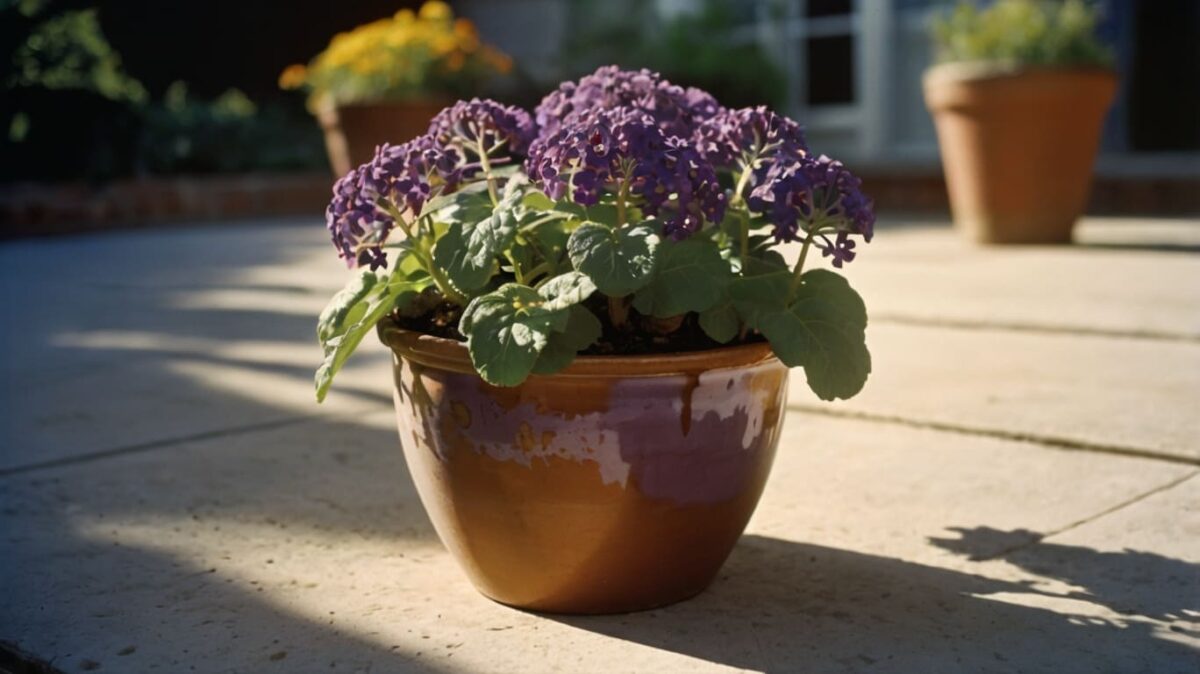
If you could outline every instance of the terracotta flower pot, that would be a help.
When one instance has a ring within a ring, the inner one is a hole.
[[[439,536],[480,592],[497,601],[524,609],[565,613],[611,613],[646,609],[679,601],[699,593],[712,581],[744,529],[762,492],[780,435],[786,397],[788,371],[763,343],[693,353],[629,357],[581,357],[565,370],[552,376],[532,376],[517,388],[498,388],[487,384],[474,372],[463,344],[406,331],[384,323],[379,332],[394,353],[395,402],[402,445],[416,488]]]
[[[1005,72],[963,64],[948,64],[932,67],[924,77],[925,100],[935,122],[955,224],[977,241],[991,243],[1069,243],[1074,224],[1086,205],[1102,123],[1116,91],[1116,77],[1110,70],[1081,68],[1033,69]]]
[[[376,146],[385,142],[401,143],[425,133],[432,118],[445,107],[443,100],[363,103],[321,107],[316,114],[324,133],[327,151],[333,171],[338,177],[373,158]]]

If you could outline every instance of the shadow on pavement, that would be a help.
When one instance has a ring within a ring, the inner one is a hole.
[[[993,580],[981,576],[884,557],[747,534],[735,550],[717,582],[709,590],[689,602],[632,616],[549,617],[574,627],[732,667],[768,672],[827,671],[1095,671],[1098,663],[1105,663],[1106,671],[1192,672],[1198,652],[1155,636],[1152,625],[1134,620],[1104,621],[1006,601],[1004,595],[1042,594],[1028,584]],[[1145,557],[1135,553],[1126,558],[1124,571],[1140,570]]]
[[[930,543],[973,560],[1002,559],[1037,575],[1059,580],[1082,589],[1057,596],[1101,604],[1122,615],[1138,615],[1165,621],[1192,619],[1200,616],[1200,565],[1146,552],[1126,549],[1120,552],[1102,552],[1090,548],[1043,542],[1041,534],[1022,529],[1006,531],[985,527],[951,528],[960,538],[931,538]]]
[[[0,296],[16,320],[0,325],[0,454],[17,468],[0,481],[0,670],[35,668],[40,657],[55,671],[454,671],[417,654],[421,645],[363,633],[326,609],[346,610],[331,589],[357,571],[349,560],[359,544],[372,555],[371,570],[399,579],[413,568],[412,550],[434,547],[436,539],[408,478],[389,411],[387,360],[380,360],[379,387],[366,390],[348,381],[334,395],[358,401],[365,418],[320,419],[325,408],[284,404],[272,385],[309,397],[320,352],[313,337],[315,314],[327,293],[321,284],[340,283],[340,274],[308,275],[314,256],[331,257],[318,222],[303,228],[219,228],[13,242],[0,248]],[[71,346],[61,337],[113,335],[160,340],[162,345]],[[293,424],[195,441],[187,437],[254,421],[295,418]],[[245,293],[239,306],[213,307],[182,302],[195,293]],[[267,379],[254,390],[213,385],[213,378],[232,371]],[[328,567],[310,568],[289,559],[292,547],[328,550]],[[85,457],[114,443],[149,443],[147,450],[90,461]],[[41,470],[43,444],[80,462]],[[259,356],[226,355],[219,347],[247,342],[268,344]],[[312,311],[294,303],[319,294]],[[80,432],[62,433],[63,424],[74,424]],[[217,373],[207,378],[194,376],[196,369]],[[45,413],[45,424],[29,421]]]

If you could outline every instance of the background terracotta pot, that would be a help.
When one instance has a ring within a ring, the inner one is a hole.
[[[1102,123],[1116,91],[1116,76],[1103,69],[1030,69],[1002,73],[965,64],[946,64],[929,69],[924,78],[925,101],[934,118],[955,223],[977,241],[993,243],[1051,243],[1071,241],[1072,228],[1086,204]]]
[[[337,177],[372,159],[376,147],[384,142],[401,143],[425,133],[432,118],[446,106],[444,100],[379,102],[320,107],[316,114],[324,133],[326,146],[332,168]]]
[[[603,613],[639,610],[675,602],[697,594],[711,582],[738,539],[758,502],[771,466],[782,425],[788,372],[764,343],[694,353],[637,357],[582,357],[558,375],[532,377],[516,388],[488,386],[473,370],[463,344],[383,326],[380,334],[395,354],[395,404],[406,461],[424,505],[442,541],[482,593],[502,603],[533,610],[568,613]]]

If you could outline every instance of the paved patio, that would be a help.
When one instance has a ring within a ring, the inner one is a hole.
[[[312,401],[311,372],[319,357],[312,318],[345,277],[317,222],[277,221],[16,242],[0,245],[0,278],[6,315],[0,330],[0,598],[1,672],[18,652],[64,671],[413,672],[1021,671],[1196,672],[1200,658],[1200,226],[1183,220],[1086,220],[1076,247],[973,249],[936,223],[888,222],[847,273],[868,301],[875,374],[861,397],[840,404],[822,404],[797,384],[774,474],[746,535],[712,588],[689,603],[633,615],[583,618],[532,615],[494,604],[472,590],[436,539],[413,490],[396,443],[385,351],[373,342],[343,375],[324,407]]]

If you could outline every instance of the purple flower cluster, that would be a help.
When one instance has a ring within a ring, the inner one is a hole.
[[[439,113],[432,121],[428,133],[401,145],[382,144],[371,161],[351,171],[334,185],[333,198],[326,211],[327,226],[339,255],[350,266],[370,266],[373,270],[387,264],[382,245],[396,224],[392,210],[412,217],[419,213],[435,187],[443,193],[453,192],[461,183],[477,174],[480,169],[479,161],[468,161],[467,150],[473,150],[481,140],[486,152],[524,153],[534,136],[532,120],[524,110],[487,100],[474,99],[468,102],[461,101]]]
[[[431,193],[429,174],[443,172],[451,190],[458,178],[458,158],[453,150],[444,151],[435,147],[426,135],[401,145],[384,144],[378,147],[372,160],[349,172],[334,184],[332,199],[326,211],[326,223],[339,254],[350,267],[368,265],[373,269],[386,265],[386,258],[381,246],[395,225],[394,217],[385,206],[384,201],[401,211],[419,212]]]
[[[761,179],[772,164],[796,162],[809,153],[801,126],[786,116],[778,115],[764,106],[759,107],[723,110],[699,125],[694,136],[695,143],[702,154],[718,168],[732,169],[739,173],[748,166],[756,168],[756,178]]]
[[[848,171],[840,162],[823,155],[816,159],[806,156],[794,162],[774,164],[761,184],[752,192],[749,202],[750,210],[766,214],[775,226],[774,235],[778,241],[798,241],[800,231],[817,233],[814,241],[825,257],[832,257],[833,266],[839,267],[855,258],[855,242],[848,237],[859,234],[868,243],[872,238],[875,219],[872,202],[861,190],[861,180]],[[832,241],[828,236],[829,232],[837,234]]]
[[[428,133],[438,145],[445,146],[460,143],[473,150],[478,142],[490,153],[506,147],[506,153],[521,155],[525,153],[535,134],[533,121],[527,112],[515,106],[507,106],[491,100],[474,98],[470,101],[460,101],[446,108],[433,118]]]
[[[546,96],[536,109],[535,116],[542,138],[552,135],[576,116],[600,109],[634,109],[648,114],[667,135],[690,138],[696,124],[717,114],[722,109],[714,97],[700,89],[679,87],[665,80],[657,73],[649,70],[626,71],[614,66],[605,66],[575,82],[565,82],[555,91]]]
[[[554,200],[568,198],[584,206],[597,204],[604,195],[622,195],[645,215],[663,221],[663,233],[679,240],[723,218],[728,198],[715,172],[753,170],[743,195],[750,210],[771,220],[777,241],[791,241],[813,232],[816,243],[838,268],[855,257],[853,234],[870,241],[874,226],[873,203],[861,192],[861,183],[842,164],[827,157],[811,158],[800,125],[763,107],[726,110],[707,92],[675,86],[650,70],[626,71],[608,65],[547,95],[536,110],[537,125],[526,111],[489,100],[460,101],[434,117],[426,134],[405,144],[380,146],[373,159],[336,182],[326,223],[340,256],[350,265],[377,268],[387,263],[381,247],[396,224],[395,216],[415,217],[434,191],[449,192],[481,172],[481,149],[493,165],[518,160],[524,155],[526,174]]]
[[[633,108],[598,108],[573,114],[556,131],[535,141],[526,164],[526,172],[553,199],[562,199],[569,193],[571,200],[583,205],[595,205],[604,191],[619,192],[623,185],[629,195],[639,198],[638,205],[644,214],[662,219],[664,233],[675,238],[683,238],[700,229],[705,219],[716,223],[723,215],[726,197],[711,166],[685,138],[666,134],[652,115]]]

